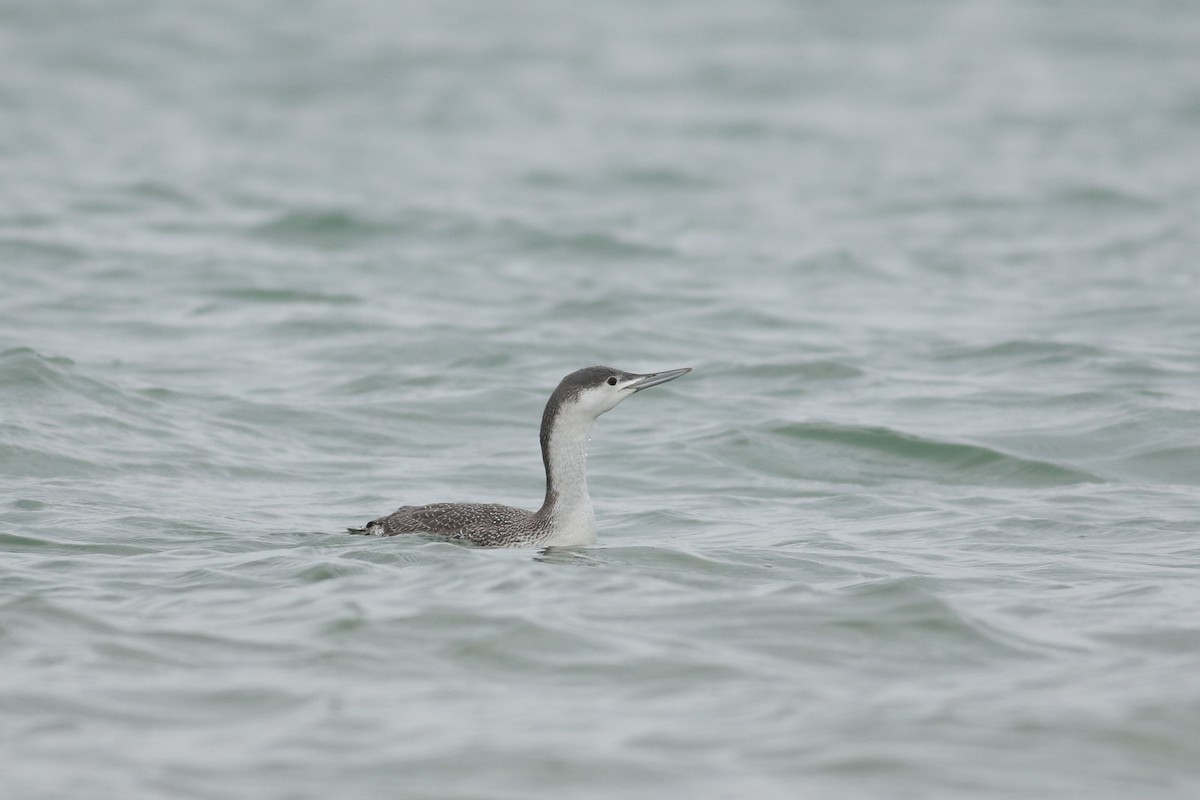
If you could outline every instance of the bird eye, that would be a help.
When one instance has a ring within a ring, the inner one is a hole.
[[[615,386],[617,383],[617,378],[614,376],[607,378],[607,384],[611,386]]]

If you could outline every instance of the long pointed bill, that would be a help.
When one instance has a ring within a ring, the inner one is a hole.
[[[667,371],[639,376],[629,387],[633,389],[635,393],[643,390],[672,380],[690,372],[693,368],[682,368]]]

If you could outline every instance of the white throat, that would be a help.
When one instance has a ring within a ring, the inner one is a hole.
[[[586,468],[587,448],[596,417],[577,409],[563,408],[550,429],[546,451],[548,484],[545,511],[549,514],[553,534],[546,543],[553,545],[573,545],[595,543],[595,519],[587,484]]]

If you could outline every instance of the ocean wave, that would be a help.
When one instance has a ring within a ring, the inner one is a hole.
[[[612,232],[600,230],[568,231],[550,229],[512,220],[505,220],[496,224],[496,233],[507,239],[523,252],[542,254],[575,254],[579,256],[604,259],[648,258],[664,258],[676,255],[674,248],[657,243],[641,242]]]
[[[1060,364],[1080,361],[1105,355],[1106,351],[1100,346],[1083,343],[1028,339],[1013,339],[980,346],[953,346],[934,355],[937,360],[959,363],[967,362],[973,370],[984,369],[998,361],[1019,363],[1023,365]]]
[[[871,427],[824,423],[775,423],[710,434],[715,451],[741,467],[769,476],[836,483],[869,484],[900,480],[936,481],[952,484],[994,484],[1016,486],[1057,486],[1104,481],[1101,477],[1085,470],[1038,459],[1019,456],[979,444],[931,439],[883,427]]]
[[[251,226],[246,230],[247,234],[283,244],[292,243],[304,246],[319,246],[333,248],[360,246],[363,241],[385,237],[419,235],[462,236],[479,232],[480,225],[477,221],[464,215],[424,208],[409,208],[389,216],[377,216],[342,208],[299,208],[281,212],[269,219]]]
[[[343,305],[355,304],[363,302],[362,298],[351,294],[322,292],[289,288],[246,287],[219,290],[216,295],[224,299],[241,300],[257,303],[287,304],[291,303],[310,304]]]

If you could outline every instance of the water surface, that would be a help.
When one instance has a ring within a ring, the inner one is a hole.
[[[12,798],[1041,797],[1194,797],[1200,790],[1200,229],[1200,18],[1191,2],[677,2],[580,5],[532,2],[9,3],[0,17],[0,511],[0,794]],[[693,365],[695,373],[624,403],[598,423],[589,460],[600,542],[581,551],[483,550],[416,538],[368,540],[340,533],[401,504],[463,499],[535,506],[542,492],[536,430],[545,397],[563,374],[597,362],[639,372]]]

